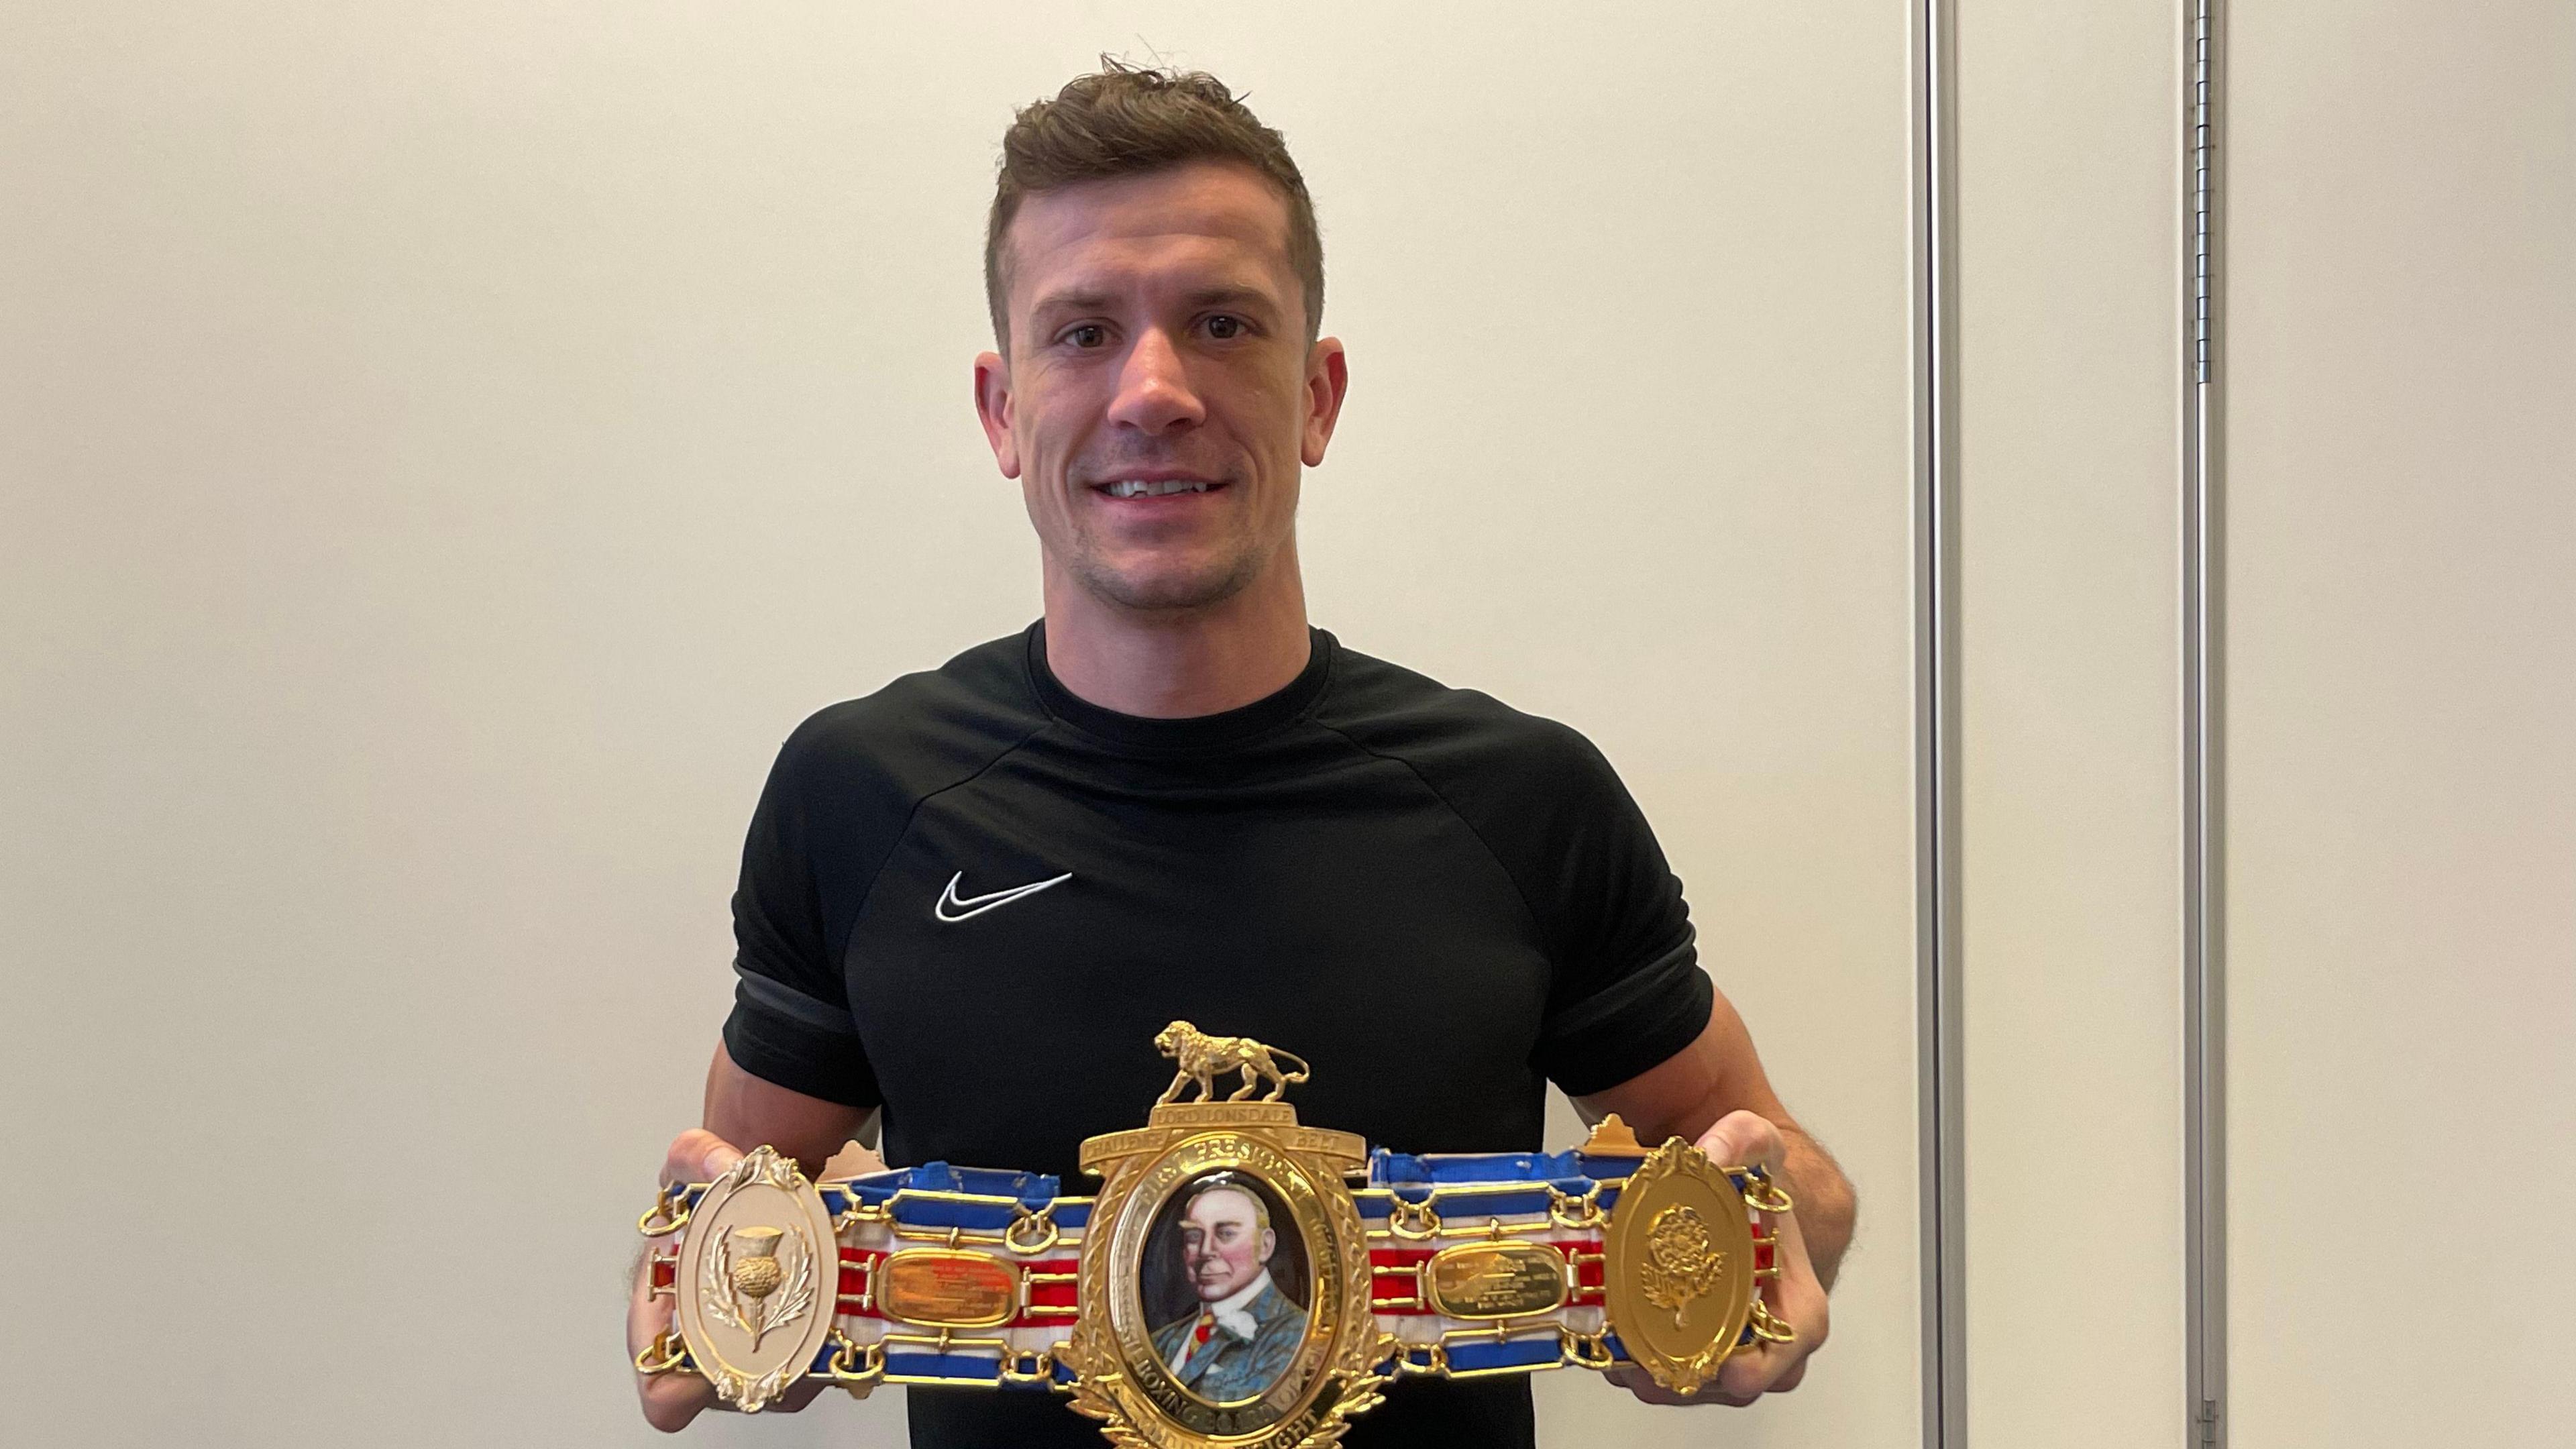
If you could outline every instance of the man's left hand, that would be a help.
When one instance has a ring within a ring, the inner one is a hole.
[[[1779,1276],[1759,1284],[1759,1295],[1772,1314],[1788,1324],[1796,1337],[1786,1345],[1759,1339],[1729,1355],[1714,1379],[1687,1396],[1656,1385],[1645,1370],[1630,1363],[1607,1371],[1605,1376],[1650,1404],[1747,1406],[1766,1393],[1787,1392],[1801,1382],[1808,1357],[1825,1342],[1829,1324],[1828,1299],[1814,1269],[1793,1214],[1760,1214],[1764,1230],[1777,1237],[1773,1260]],[[1786,1148],[1775,1124],[1751,1111],[1735,1111],[1720,1119],[1695,1144],[1720,1166],[1761,1166],[1795,1198],[1796,1187],[1785,1175]]]

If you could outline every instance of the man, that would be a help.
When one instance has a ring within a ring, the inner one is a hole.
[[[1307,1327],[1307,1313],[1278,1290],[1268,1270],[1278,1247],[1267,1209],[1255,1193],[1219,1172],[1192,1186],[1183,1209],[1180,1237],[1184,1274],[1202,1306],[1153,1331],[1154,1348],[1185,1387],[1220,1404],[1255,1398],[1270,1388],[1293,1359]]]
[[[1679,1133],[1727,1163],[1764,1163],[1797,1195],[1768,1299],[1798,1339],[1736,1355],[1694,1403],[1739,1403],[1796,1385],[1827,1328],[1826,1288],[1852,1229],[1851,1191],[1771,1090],[1743,1023],[1698,967],[1681,892],[1642,816],[1600,754],[1573,731],[1359,654],[1307,623],[1293,525],[1302,469],[1322,464],[1349,381],[1343,343],[1321,336],[1322,253],[1304,180],[1281,142],[1211,77],[1109,67],[1020,112],[1005,138],[985,264],[997,349],[974,361],[974,404],[1002,474],[1017,481],[1042,546],[1044,617],[1030,629],[813,716],[784,745],[750,829],[736,910],[738,993],[707,1080],[705,1126],[671,1145],[666,1176],[703,1181],[763,1141],[814,1170],[874,1121],[890,1163],[950,1162],[1076,1175],[1082,1138],[1128,1127],[1165,1084],[1152,1034],[1176,1016],[1279,1045],[1310,1061],[1300,1115],[1404,1152],[1538,1150],[1549,1079],[1592,1115],[1617,1111],[1649,1141]],[[1530,1391],[1514,1379],[1403,1379],[1349,1434],[1350,1445],[1530,1445]],[[913,1388],[907,1401],[916,1445],[1098,1445],[1096,1428],[1043,1393]],[[640,1382],[648,1420],[674,1429],[712,1401],[702,1382],[667,1374]],[[636,1346],[668,1319],[640,1282],[629,1320]],[[1613,1377],[1647,1399],[1678,1402],[1625,1370]]]

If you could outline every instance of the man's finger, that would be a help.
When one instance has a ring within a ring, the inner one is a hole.
[[[1743,1166],[1760,1165],[1776,1174],[1785,1156],[1784,1144],[1776,1126],[1755,1112],[1740,1110],[1726,1115],[1700,1136],[1696,1145],[1715,1162],[1723,1166]]]
[[[640,1379],[639,1391],[644,1417],[651,1426],[664,1432],[676,1432],[716,1403],[714,1388],[698,1375],[673,1372]]]
[[[1749,1402],[1764,1393],[1778,1376],[1780,1370],[1770,1345],[1758,1343],[1750,1348],[1731,1355],[1720,1368],[1717,1379],[1702,1392],[1715,1391],[1728,1397],[1730,1401]]]
[[[674,1139],[667,1152],[661,1180],[667,1184],[702,1183],[712,1181],[745,1156],[742,1151],[702,1127],[684,1132]]]

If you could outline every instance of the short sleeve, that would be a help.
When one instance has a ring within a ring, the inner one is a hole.
[[[1715,988],[1697,961],[1695,935],[1681,888],[1639,807],[1598,750],[1569,729],[1560,767],[1536,793],[1539,832],[1521,881],[1546,932],[1554,974],[1532,1064],[1572,1096],[1601,1091],[1632,1079],[1678,1054],[1706,1029]]]
[[[830,831],[817,832],[816,821],[834,816],[820,808],[827,783],[816,778],[811,722],[781,748],[748,830],[733,911],[737,945],[735,1005],[722,1031],[727,1051],[737,1065],[754,1076],[812,1097],[866,1108],[881,1104],[880,1094],[851,1010],[836,937],[846,937],[846,922],[837,929],[819,883],[824,877],[820,863],[847,853]]]

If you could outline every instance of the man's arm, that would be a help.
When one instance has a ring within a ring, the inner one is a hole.
[[[858,1138],[874,1114],[872,1110],[812,1097],[755,1077],[737,1065],[720,1041],[711,1062],[705,1090],[702,1132],[682,1137],[711,1135],[722,1144],[758,1146],[765,1143],[780,1153],[794,1157],[809,1179],[821,1179],[826,1163],[850,1141]]]
[[[1713,1000],[1710,1020],[1700,1036],[1679,1054],[1627,1082],[1575,1100],[1588,1122],[1616,1112],[1650,1145],[1672,1135],[1695,1141],[1732,1112],[1749,1111],[1776,1127],[1785,1149],[1784,1176],[1819,1280],[1829,1289],[1852,1237],[1856,1219],[1856,1198],[1838,1165],[1819,1142],[1797,1125],[1769,1082],[1747,1027],[1722,991]],[[1728,1158],[1728,1165],[1743,1165],[1747,1158]]]
[[[794,1158],[809,1178],[820,1179],[829,1160],[868,1126],[873,1111],[805,1095],[760,1079],[738,1067],[720,1042],[707,1075],[702,1127],[682,1133],[669,1147],[662,1175],[664,1183],[707,1182],[722,1174],[744,1155],[739,1144],[766,1145]],[[713,1389],[696,1374],[638,1375],[638,1389],[646,1421],[664,1432],[677,1431],[714,1403]],[[651,1293],[648,1262],[641,1261],[630,1299],[627,1339],[630,1355],[638,1354],[670,1325],[673,1311],[669,1300]],[[811,1400],[821,1381],[813,1381],[792,1392],[780,1408],[792,1410]]]
[[[1722,993],[1717,993],[1703,1033],[1680,1053],[1625,1083],[1575,1099],[1578,1110],[1593,1122],[1614,1111],[1649,1145],[1675,1135],[1692,1141],[1723,1165],[1763,1165],[1774,1173],[1795,1201],[1795,1213],[1773,1220],[1780,1237],[1780,1276],[1764,1291],[1767,1302],[1797,1333],[1797,1342],[1730,1356],[1712,1390],[1697,1400],[1748,1403],[1762,1393],[1792,1389],[1803,1375],[1805,1360],[1823,1341],[1829,1323],[1825,1296],[1852,1238],[1857,1203],[1850,1185],[1823,1146],[1796,1124],[1772,1088],[1743,1020]],[[1630,1370],[1613,1373],[1643,1398],[1679,1403]]]

